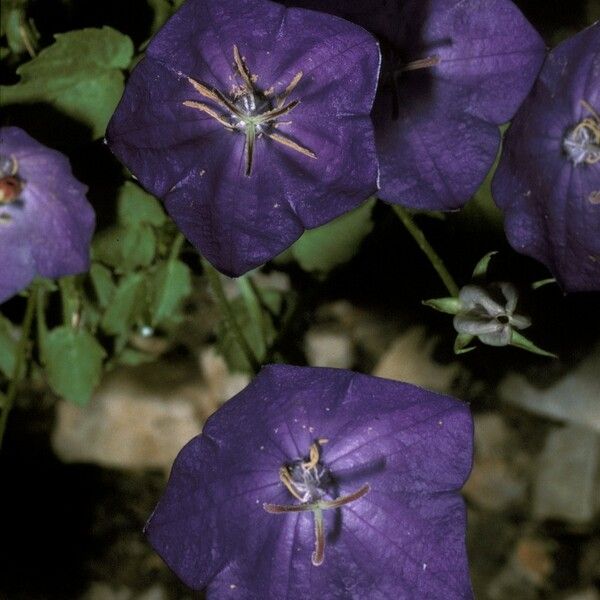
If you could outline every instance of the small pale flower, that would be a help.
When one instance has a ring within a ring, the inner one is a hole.
[[[527,317],[515,313],[518,299],[518,294],[516,289],[512,284],[503,282],[485,287],[477,285],[466,285],[459,292],[459,312],[453,317],[453,325],[458,333],[477,337],[484,344],[495,346],[505,346],[511,343],[513,331],[525,329],[531,325],[531,320]]]

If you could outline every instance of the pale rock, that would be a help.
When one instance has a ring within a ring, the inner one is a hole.
[[[573,524],[585,525],[591,521],[600,507],[600,497],[598,485],[600,470],[600,435],[590,429],[574,426],[566,427],[552,430],[548,435],[537,466],[533,497],[533,513],[535,518],[563,520]]]
[[[373,375],[414,384],[437,392],[449,392],[460,373],[461,367],[457,361],[444,366],[432,360],[432,354],[438,341],[436,337],[428,336],[424,327],[414,327],[409,329],[396,339],[381,358],[373,371]]]
[[[581,591],[574,592],[566,596],[564,600],[600,600],[600,593],[594,588],[589,588]]]
[[[524,502],[527,490],[527,478],[525,473],[510,461],[510,457],[514,454],[515,437],[507,426],[502,417],[496,413],[486,413],[474,415],[475,445],[475,452],[473,468],[469,477],[463,489],[465,496],[472,502],[483,509],[493,511],[502,511]]]
[[[540,415],[574,424],[582,425],[600,431],[600,345],[593,352],[572,371],[555,384],[545,389],[538,389],[529,384],[522,375],[510,374],[502,381],[499,387],[499,395],[505,401],[526,410]]]
[[[305,337],[305,352],[309,366],[339,368],[346,369],[351,368],[354,360],[351,339],[347,332],[316,328],[308,331]]]
[[[132,596],[132,592],[127,587],[121,586],[115,589],[109,584],[105,582],[93,582],[82,597],[82,600],[131,600]]]
[[[86,407],[79,407],[62,400],[57,403],[55,424],[52,434],[52,446],[59,458],[65,462],[90,462],[109,467],[132,468],[158,468],[169,469],[175,457],[184,444],[200,432],[201,425],[192,402],[181,385],[168,389],[145,385],[134,378],[130,370],[122,370],[109,375]]]
[[[540,591],[547,587],[551,576],[555,568],[555,562],[552,554],[554,545],[551,540],[526,536],[518,541],[506,564],[492,580],[488,586],[487,597],[491,600],[512,600],[516,598],[520,600],[537,600],[540,596]]]
[[[250,381],[250,377],[247,373],[230,372],[224,358],[212,347],[208,347],[201,352],[199,360],[202,374],[210,395],[211,395],[215,410],[219,405],[228,400],[246,387]]]

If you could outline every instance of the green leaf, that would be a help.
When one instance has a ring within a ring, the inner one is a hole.
[[[14,335],[13,323],[0,314],[0,370],[7,378],[12,379],[15,369],[16,351],[18,340]]]
[[[144,364],[155,361],[155,356],[142,351],[129,348],[125,348],[118,357],[118,363],[123,365],[132,366],[137,366],[141,364]]]
[[[461,307],[461,303],[458,298],[450,297],[445,297],[443,298],[431,299],[422,301],[422,304],[430,307],[436,310],[444,313],[456,315],[460,311]]]
[[[136,268],[149,266],[153,262],[156,252],[157,241],[155,232],[151,226],[142,224],[136,227],[116,226],[103,231],[97,235],[92,246],[92,255],[94,259],[114,268],[118,273],[125,273],[135,270]]]
[[[133,55],[133,45],[130,38],[111,28],[105,27],[101,29],[84,29],[56,35],[56,41],[32,60],[20,66],[16,72],[22,77],[18,84],[10,86],[0,86],[0,105],[19,103],[47,103],[68,116],[87,125],[91,130],[94,138],[103,137],[108,122],[122,94],[124,86],[124,77],[122,70],[128,68]]]
[[[285,295],[278,290],[264,288],[260,289],[260,298],[262,313],[262,328],[256,327],[256,316],[243,297],[237,297],[231,303],[232,309],[246,339],[260,362],[265,359],[267,350],[275,340],[284,316],[290,308],[291,296]],[[223,319],[219,325],[217,332],[217,348],[224,357],[231,370],[238,371],[251,372],[250,367],[232,331],[227,326]]]
[[[165,214],[160,204],[155,198],[133,182],[126,182],[120,189],[118,195],[118,215],[119,223],[123,225],[136,227],[142,224],[152,225],[158,227],[162,226],[166,220]]]
[[[476,265],[472,274],[472,279],[483,278],[487,275],[488,268],[492,257],[498,253],[497,251],[491,251],[482,257]]]
[[[115,291],[116,287],[112,277],[111,271],[107,268],[99,263],[92,263],[90,270],[90,276],[96,297],[100,306],[104,308],[108,305]]]
[[[124,334],[128,331],[145,309],[145,280],[142,274],[137,273],[125,276],[120,282],[106,311],[103,316],[101,323],[102,328],[109,334],[117,335]]]
[[[153,328],[164,320],[172,317],[180,304],[192,291],[191,272],[187,265],[178,260],[169,260],[159,264],[150,276],[149,285],[151,324]]]
[[[519,333],[513,330],[512,333],[510,345],[514,346],[538,355],[555,358],[559,358],[556,354],[551,353],[544,350],[535,345],[535,344]]]
[[[46,363],[45,367],[51,388],[58,394],[66,399],[79,405],[85,405],[90,399],[93,391],[100,381],[102,370],[102,362],[106,354],[104,350],[92,335],[84,329],[75,329],[69,326],[63,326],[54,329],[48,334],[46,346]]]
[[[322,276],[327,274],[336,267],[349,261],[357,252],[363,239],[371,232],[373,225],[371,214],[376,199],[371,198],[358,208],[318,228],[307,231],[296,241],[290,249],[292,255],[305,271],[312,272]]]

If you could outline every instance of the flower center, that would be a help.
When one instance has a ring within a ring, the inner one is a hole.
[[[600,162],[600,117],[596,111],[585,101],[580,102],[592,116],[585,118],[567,133],[563,140],[563,149],[566,153],[568,157],[576,166],[584,163],[593,164]]]
[[[8,157],[0,154],[0,206],[9,204],[18,200],[23,188],[23,182],[18,176],[18,165],[17,160],[13,157]]]
[[[188,77],[188,80],[199,94],[210,102],[184,101],[183,105],[200,111],[208,115],[228,130],[245,134],[245,175],[250,176],[252,172],[255,140],[259,137],[264,136],[309,158],[316,159],[314,152],[296,142],[287,135],[277,131],[280,126],[291,125],[291,121],[279,121],[280,117],[289,114],[301,101],[296,99],[288,103],[287,99],[301,80],[303,73],[298,72],[282,93],[275,96],[271,88],[264,91],[256,87],[257,76],[251,73],[237,47],[233,45],[234,75],[242,82],[227,95],[216,89]]]
[[[332,509],[337,509],[361,498],[370,491],[370,487],[367,483],[353,493],[330,500],[324,499],[332,480],[329,470],[321,462],[320,457],[321,447],[329,440],[321,438],[311,445],[308,458],[297,460],[282,466],[279,472],[280,480],[294,497],[299,500],[301,504],[291,505],[263,504],[264,511],[273,514],[280,514],[310,511],[314,513],[315,549],[310,560],[314,566],[319,566],[324,562],[325,540],[323,517],[323,510]]]

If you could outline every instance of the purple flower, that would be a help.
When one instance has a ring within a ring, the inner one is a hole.
[[[510,243],[518,251],[538,259],[550,269],[563,288],[568,291],[600,290],[600,23],[596,23],[558,46],[549,54],[536,85],[516,116],[507,135],[503,155],[493,181],[493,197],[505,215],[505,229]]]
[[[208,586],[208,598],[258,600],[426,598],[463,599],[472,598],[465,547],[466,510],[458,491],[470,471],[472,456],[472,422],[466,404],[410,385],[341,370],[277,365],[266,367],[248,387],[218,410],[206,423],[202,435],[193,439],[176,459],[168,486],[145,530],[152,545],[186,584],[199,589]]]
[[[381,197],[390,202],[420,209],[449,210],[461,207],[479,187],[495,159],[500,141],[498,126],[511,118],[529,91],[543,60],[545,49],[543,41],[513,3],[508,0],[381,0],[366,2],[362,0],[288,0],[287,4],[325,10],[349,19],[365,27],[380,39],[384,60],[380,85],[374,110],[377,146],[381,171]]]
[[[87,188],[74,178],[67,158],[62,154],[41,144],[17,127],[0,128],[0,254],[3,264],[0,273],[0,304],[24,288],[37,276],[53,278],[74,274],[87,270],[89,262],[89,247],[95,223],[95,215],[85,196]]]
[[[106,137],[111,148],[149,191],[165,200],[167,209],[183,232],[211,263],[228,275],[240,275],[282,252],[306,229],[316,227],[359,205],[377,189],[378,169],[370,113],[374,97],[380,59],[377,42],[362,29],[340,19],[315,12],[285,8],[265,0],[188,0],[153,39],[145,57],[133,72],[122,99],[110,123]]]

